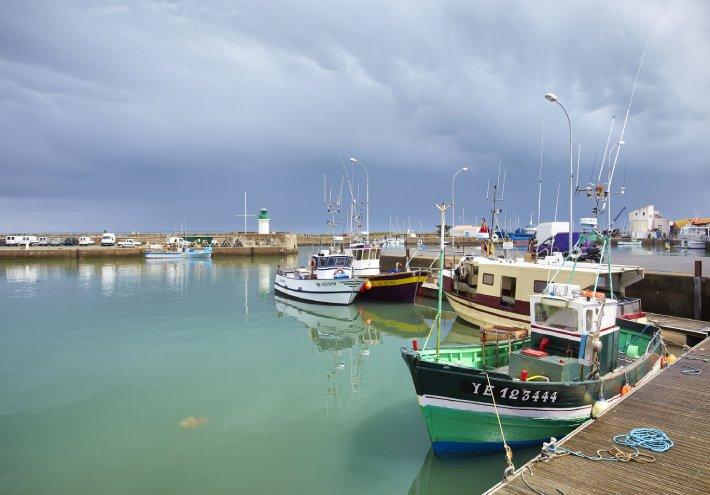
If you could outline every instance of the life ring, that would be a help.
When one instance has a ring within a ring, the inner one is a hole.
[[[606,298],[605,294],[601,292],[594,292],[590,290],[583,290],[581,293],[582,296],[587,298],[591,298],[593,297],[597,299],[602,300]]]

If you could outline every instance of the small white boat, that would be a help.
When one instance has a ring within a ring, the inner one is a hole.
[[[703,249],[706,247],[706,243],[710,240],[710,228],[706,225],[697,225],[692,223],[681,228],[679,237],[680,241],[680,247],[687,249]]]
[[[632,239],[630,240],[621,240],[617,242],[617,245],[622,246],[635,246],[642,245],[642,240],[640,239]]]
[[[148,259],[165,259],[210,258],[212,253],[212,247],[199,248],[184,247],[180,247],[174,250],[146,251],[144,256]]]
[[[352,303],[366,280],[352,277],[352,257],[342,253],[332,253],[328,250],[321,250],[316,254],[312,256],[308,268],[301,268],[277,269],[274,282],[274,290],[279,293],[300,300],[325,304],[348,305]]]

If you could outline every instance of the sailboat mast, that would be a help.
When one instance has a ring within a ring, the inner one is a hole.
[[[543,115],[540,146],[540,153],[539,176],[538,201],[537,214],[537,225],[541,224],[540,223],[541,198],[542,186],[542,173],[543,159],[544,137],[544,133],[545,115]]]

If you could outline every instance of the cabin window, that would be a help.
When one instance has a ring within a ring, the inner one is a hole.
[[[511,306],[515,305],[516,277],[502,276],[501,281],[501,302],[506,305]]]
[[[357,260],[361,260],[363,255],[363,251],[361,250],[355,250],[353,251],[354,259]]]
[[[326,259],[327,261],[327,267],[333,267],[335,266],[336,258],[334,257],[330,257]]]
[[[364,255],[363,259],[368,260],[370,259],[370,249],[366,249],[365,251],[364,249]]]
[[[484,273],[482,277],[482,283],[488,285],[493,285],[494,283],[494,275],[490,273]]]
[[[323,268],[326,266],[326,262],[324,258],[317,258],[317,267],[319,268]]]
[[[346,264],[345,262],[346,258],[344,257],[338,257],[336,263],[337,266],[346,266]]]
[[[479,270],[478,265],[473,265],[472,270],[472,272],[469,278],[469,285],[474,288],[478,287],[477,286],[477,283]]]
[[[542,303],[535,303],[535,322],[539,325],[569,331],[577,332],[578,328],[578,311],[572,308],[552,306]]]
[[[534,282],[533,289],[534,293],[542,293],[546,287],[547,286],[547,282],[543,280],[535,280]]]
[[[376,248],[375,251],[375,259],[379,259],[380,257],[380,248]]]

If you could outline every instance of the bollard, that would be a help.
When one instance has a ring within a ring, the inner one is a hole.
[[[695,260],[694,265],[694,303],[693,307],[694,309],[694,319],[699,320],[701,319],[702,309],[702,260]]]

